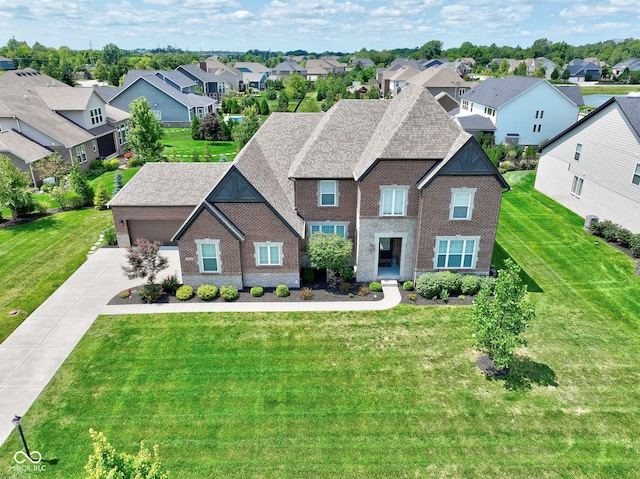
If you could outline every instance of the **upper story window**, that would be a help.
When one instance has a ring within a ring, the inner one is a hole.
[[[103,116],[102,111],[100,107],[96,107],[98,108],[91,109],[90,112],[91,124],[94,125],[103,123]]]
[[[470,220],[472,216],[472,212],[474,203],[474,198],[476,190],[475,188],[461,188],[457,189],[452,189],[449,220]]]
[[[574,176],[571,190],[571,194],[579,198],[581,197],[584,181],[584,179],[580,177],[576,176]]]
[[[332,223],[322,222],[309,222],[309,226],[310,234],[319,233],[332,234],[336,234],[346,239],[348,234],[347,228],[348,224],[347,222]]]
[[[469,104],[468,100],[462,100],[462,109],[467,110],[469,109]]]
[[[579,160],[580,158],[581,151],[582,147],[582,144],[578,143],[576,146],[574,157],[575,160]]]
[[[80,145],[76,147],[76,157],[79,163],[83,163],[87,161],[87,157],[86,150],[84,145]]]
[[[489,107],[485,107],[484,109],[484,113],[490,116],[495,116],[495,111],[494,109]]]
[[[635,171],[632,179],[632,183],[636,185],[640,185],[640,163],[638,163],[637,165],[636,163]]]
[[[534,134],[536,132],[540,132],[541,130],[541,124],[534,124],[533,126],[533,130]]]
[[[538,118],[541,119],[543,118],[544,112],[543,110],[537,110],[536,113],[535,118],[538,119]]]
[[[408,186],[397,186],[381,186],[380,216],[406,216]]]
[[[219,246],[219,240],[210,240],[196,240],[198,251],[198,260],[200,272],[211,273],[219,273],[221,270]]]
[[[338,206],[337,180],[322,180],[318,182],[318,206]]]
[[[263,242],[265,243],[254,243],[256,264],[258,266],[281,266],[283,263],[283,255],[282,253],[283,243]]]

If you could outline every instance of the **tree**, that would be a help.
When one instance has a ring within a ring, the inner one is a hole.
[[[197,115],[194,115],[191,125],[191,136],[193,140],[201,140],[203,139],[200,132],[200,121]]]
[[[278,95],[278,111],[280,111],[284,112],[288,111],[290,98],[285,90],[281,90]]]
[[[30,177],[25,173],[20,171],[11,161],[8,157],[0,154],[0,209],[7,207],[10,209],[13,221],[15,221],[20,215],[30,211],[35,205],[35,199],[32,191]]]
[[[517,345],[526,345],[526,341],[520,336],[525,330],[530,320],[534,318],[535,312],[532,306],[526,301],[527,287],[522,281],[519,275],[521,268],[508,258],[505,262],[505,268],[499,271],[494,291],[494,298],[490,299],[490,289],[484,289],[478,293],[474,301],[471,320],[473,333],[473,347],[485,351],[492,357],[496,369],[508,368],[514,357]]]
[[[71,169],[70,163],[62,158],[60,154],[56,152],[38,161],[33,164],[33,169],[36,176],[39,180],[52,177],[56,180],[56,184],[60,183],[64,177],[68,175]]]
[[[95,192],[95,195],[93,201],[95,208],[99,210],[104,210],[108,202],[110,201],[111,197],[110,193],[107,190],[103,182],[99,182]]]
[[[570,74],[569,70],[565,68],[563,72],[562,71],[561,79],[565,81],[569,80],[570,76]]]
[[[302,99],[306,95],[307,89],[307,83],[305,78],[297,73],[289,77],[286,88],[287,92],[292,98],[297,99]]]
[[[261,115],[266,116],[270,114],[270,109],[268,103],[266,99],[262,99],[262,101],[260,104],[260,113]]]
[[[114,187],[112,193],[112,197],[116,195],[120,190],[123,186],[124,182],[124,178],[122,173],[119,169],[115,174],[114,181]]]
[[[560,77],[560,72],[558,68],[559,67],[555,67],[550,76],[551,80],[557,81]]]
[[[89,432],[93,442],[93,453],[89,457],[85,470],[88,474],[88,479],[111,479],[116,477],[126,479],[169,479],[169,472],[164,470],[159,460],[158,451],[158,446],[153,446],[153,456],[145,446],[143,440],[140,444],[140,450],[136,456],[117,451],[107,440],[103,433],[90,429]]]
[[[213,142],[220,139],[221,123],[217,114],[213,113],[207,113],[203,118],[199,126],[200,137],[205,140]]]
[[[129,120],[130,128],[127,136],[131,150],[135,155],[141,157],[143,161],[157,161],[164,148],[160,141],[163,136],[163,131],[160,123],[151,110],[148,100],[144,96],[130,102],[129,108],[131,115]]]
[[[507,59],[503,59],[499,66],[498,73],[499,75],[503,76],[507,74],[509,69],[509,61],[508,63]]]
[[[372,85],[367,93],[366,92],[365,98],[370,99],[380,99],[380,95],[381,93],[379,87],[376,85]]]
[[[239,150],[241,150],[256,132],[260,126],[259,120],[256,111],[255,107],[251,107],[244,110],[243,121],[242,123],[235,123],[232,127],[232,135],[237,144]]]
[[[324,268],[337,272],[347,264],[351,257],[353,246],[352,240],[344,239],[341,235],[333,234],[315,233],[308,239],[307,251],[309,255],[311,266],[315,268]]]
[[[536,78],[545,78],[546,74],[546,70],[544,66],[540,64],[538,64],[535,69],[533,76]]]
[[[70,189],[81,197],[82,203],[84,206],[93,204],[94,196],[94,191],[87,178],[80,170],[79,164],[76,160],[72,160],[71,170],[67,178]]]
[[[151,242],[143,238],[137,238],[135,242],[135,247],[129,247],[125,256],[130,266],[122,266],[123,272],[128,279],[134,279],[138,278],[147,280],[148,284],[154,284],[155,279],[157,274],[168,267],[168,258],[159,254],[161,243],[158,241]]]

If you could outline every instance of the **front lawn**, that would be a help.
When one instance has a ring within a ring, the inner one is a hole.
[[[196,155],[200,161],[204,161],[207,153],[211,156],[211,161],[219,161],[220,154],[224,154],[228,160],[233,160],[238,152],[236,143],[234,141],[222,142],[217,141],[213,143],[202,140],[193,140],[191,137],[191,130],[184,128],[164,128],[164,137],[161,141],[165,148],[162,154],[172,161],[192,162]]]
[[[140,440],[159,445],[162,460],[174,478],[227,477],[363,477],[488,477],[528,478],[533,477],[637,477],[637,458],[640,451],[640,339],[637,314],[640,309],[640,279],[633,274],[634,261],[581,229],[582,220],[532,189],[533,173],[519,172],[507,176],[515,188],[504,196],[495,260],[498,264],[510,254],[523,268],[538,315],[525,335],[529,341],[507,379],[487,380],[474,364],[478,354],[470,349],[468,308],[402,306],[383,312],[242,314],[180,314],[100,317],[25,417],[24,428],[31,446],[50,462],[39,477],[81,478],[91,448],[88,428],[101,429],[118,449],[135,452]],[[12,477],[11,460],[21,443],[15,432],[0,450],[0,473]]]
[[[109,171],[89,181],[94,190],[95,191],[99,183],[103,183],[109,193],[111,193],[113,190],[115,182],[115,176],[118,171]],[[123,177],[123,185],[127,183],[140,169],[142,167],[136,167],[132,168],[128,168],[121,170],[117,170],[122,173]]]
[[[55,214],[24,225],[0,229],[0,276],[3,280],[2,294],[0,296],[0,342],[10,335],[17,326],[61,285],[86,259],[86,255],[92,244],[96,242],[103,229],[112,221],[110,212],[84,209]],[[20,314],[11,317],[7,314],[13,310],[19,310]]]
[[[599,94],[623,95],[631,92],[640,92],[640,85],[628,85],[606,84],[596,84],[592,85],[580,86],[581,93],[584,95]]]

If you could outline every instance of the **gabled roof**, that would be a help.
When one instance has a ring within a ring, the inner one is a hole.
[[[235,237],[240,241],[244,241],[245,237],[244,233],[238,229],[236,225],[231,222],[217,207],[206,200],[205,200],[196,207],[174,235],[171,241],[179,241],[184,234],[203,211],[207,211],[215,218]]]
[[[162,70],[160,71],[156,71],[155,75],[162,79],[167,79],[181,88],[188,88],[197,84],[195,81],[178,70]]]
[[[352,60],[352,64],[354,64],[354,65],[358,63],[364,68],[366,67],[375,66],[375,63],[369,58],[366,57],[362,58],[356,58]]]
[[[284,61],[279,64],[275,66],[272,70],[277,72],[280,71],[297,72],[299,73],[306,72],[306,69],[296,62],[294,61]]]
[[[610,108],[613,104],[617,104],[620,110],[627,120],[630,126],[634,132],[640,144],[640,96],[627,96],[625,97],[612,97],[599,107],[586,116],[581,119],[539,147],[538,151],[541,152],[571,131],[587,122],[596,121],[602,112]]]
[[[139,82],[146,82],[188,108],[193,108],[193,107],[214,105],[216,101],[211,98],[205,96],[183,92],[171,86],[161,79],[155,76],[139,76],[137,79],[121,89],[115,96],[111,98],[110,102],[133,85]]]
[[[447,68],[429,68],[420,72],[410,79],[409,83],[413,84],[417,84],[427,88],[447,88],[456,87],[471,88],[478,84],[475,82],[468,82],[462,79],[455,69]]]
[[[465,131],[495,131],[496,127],[490,119],[483,115],[473,114],[474,115],[457,116],[455,119]]]
[[[178,69],[184,70],[196,78],[203,82],[210,83],[218,82],[219,83],[225,81],[214,73],[205,71],[197,65],[189,64],[181,65],[176,69],[179,71]]]
[[[244,71],[245,69],[252,73],[267,73],[271,71],[271,69],[260,63],[256,62],[236,62],[234,66],[237,70]]]
[[[231,167],[231,163],[192,163],[155,162],[145,164],[143,168],[128,182],[124,186],[109,203],[109,206],[195,206],[201,203],[218,182]]]
[[[460,132],[460,128],[455,122],[425,88],[415,85],[408,85],[390,103],[354,169],[354,179],[359,180],[372,168],[379,159],[439,159],[444,157]]]
[[[578,106],[583,106],[584,102],[582,94],[579,85],[553,85],[557,90]]]
[[[29,164],[46,157],[52,153],[52,151],[45,148],[14,130],[9,130],[5,131],[0,131],[0,153],[6,152],[22,159],[25,163]]]
[[[503,78],[489,78],[477,85],[471,90],[465,93],[461,98],[486,106],[494,108],[500,108],[513,100],[520,95],[536,86],[542,82],[546,82],[545,79],[514,75]],[[571,101],[578,106],[582,105],[581,94],[579,101],[571,90],[561,91],[556,88],[559,91]],[[554,85],[549,84],[549,86],[554,87]]]
[[[87,107],[90,99],[94,92],[93,88],[68,88],[46,87],[35,87],[34,90],[38,94],[51,110],[58,111],[84,111]]]
[[[405,65],[394,71],[388,71],[383,74],[383,78],[392,81],[408,81],[416,76],[421,70],[416,69],[409,65]]]
[[[110,102],[113,98],[123,91],[123,87],[104,87],[96,86],[98,87],[93,87],[96,91],[106,102]]]
[[[631,71],[640,70],[640,58],[630,58],[630,59],[618,63],[612,67],[612,69],[617,70],[624,70],[627,68]]]

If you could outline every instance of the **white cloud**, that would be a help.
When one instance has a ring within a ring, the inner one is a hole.
[[[575,5],[571,7],[562,9],[559,15],[564,18],[590,18],[595,19],[605,17],[617,16],[621,15],[628,16],[635,16],[640,15],[640,3],[636,1],[626,0],[611,0],[608,2],[596,2],[592,4],[585,4]]]

